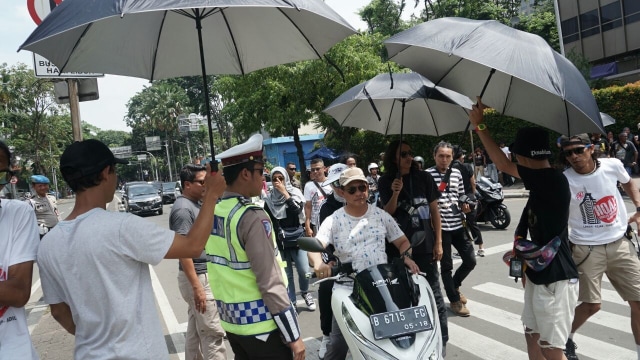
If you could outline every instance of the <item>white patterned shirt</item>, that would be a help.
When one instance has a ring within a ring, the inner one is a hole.
[[[388,263],[385,251],[385,239],[391,243],[404,235],[393,218],[383,210],[368,204],[368,209],[364,216],[356,217],[347,214],[344,207],[335,211],[332,215],[323,221],[318,232],[317,237],[324,245],[333,244],[336,250],[334,254],[344,263],[352,262],[353,269],[357,272],[361,271],[371,266]]]

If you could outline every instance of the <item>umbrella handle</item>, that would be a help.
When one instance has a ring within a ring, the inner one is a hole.
[[[211,173],[213,174],[217,173],[219,169],[218,166],[218,161],[214,159],[212,159],[209,164],[210,164]]]

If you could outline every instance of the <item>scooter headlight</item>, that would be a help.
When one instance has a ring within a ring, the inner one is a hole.
[[[342,304],[341,310],[343,318],[351,335],[359,342],[368,349],[376,353],[375,359],[399,360],[377,346],[372,342],[365,337],[358,328],[350,313],[345,304]],[[361,351],[362,356],[366,359],[375,360],[363,352]]]

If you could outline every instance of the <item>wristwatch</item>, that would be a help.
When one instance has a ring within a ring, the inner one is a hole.
[[[486,124],[483,123],[479,123],[474,129],[476,132],[481,131],[487,130],[485,129],[487,128]]]

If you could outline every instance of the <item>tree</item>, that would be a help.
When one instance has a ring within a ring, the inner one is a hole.
[[[387,36],[393,35],[405,29],[408,25],[403,21],[401,17],[406,5],[405,0],[402,0],[398,3],[393,0],[373,0],[372,2],[359,11],[360,18],[367,23],[369,34],[378,33]]]

